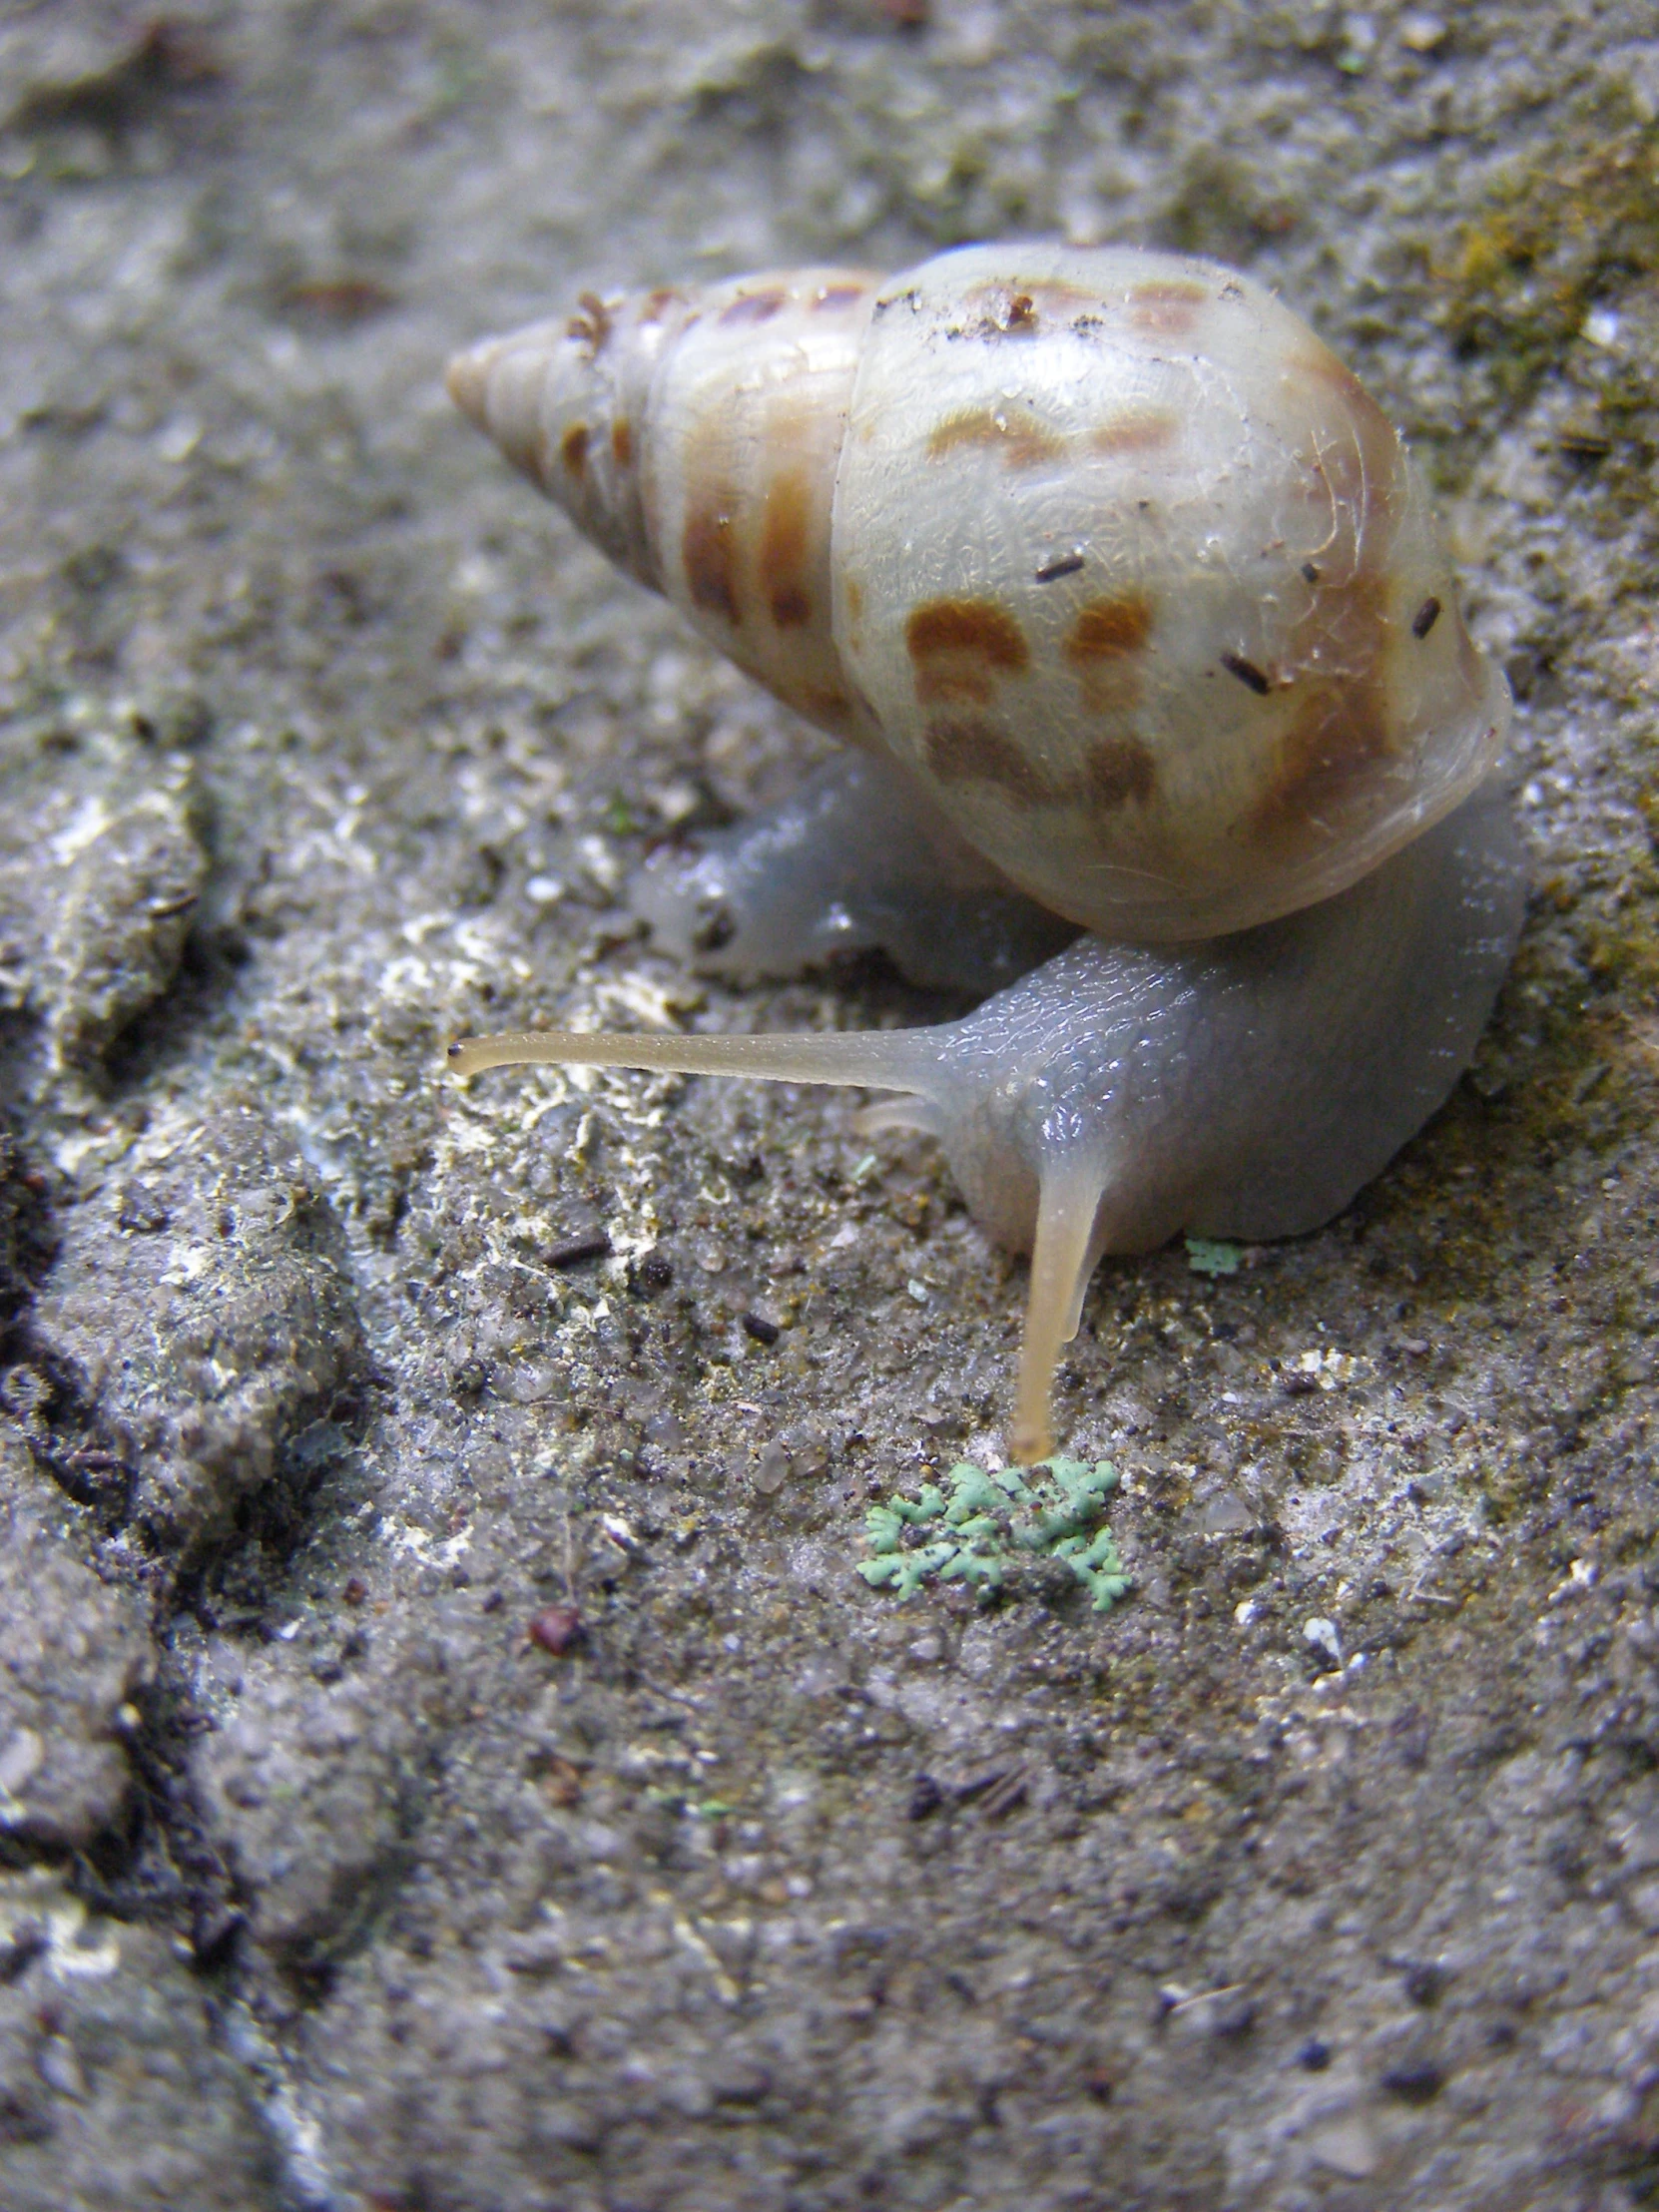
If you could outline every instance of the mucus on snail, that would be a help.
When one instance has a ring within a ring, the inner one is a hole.
[[[1509,723],[1507,687],[1463,627],[1444,540],[1400,438],[1352,372],[1262,284],[1218,265],[1159,253],[1040,245],[967,247],[894,277],[816,268],[581,302],[575,314],[478,344],[449,367],[452,397],[601,549],[785,702],[852,748],[778,810],[646,869],[634,902],[670,944],[701,945],[711,964],[737,976],[784,972],[838,945],[881,944],[916,981],[1001,987],[964,1020],[896,1032],[657,1038],[546,1030],[456,1045],[459,1071],[544,1060],[869,1086],[900,1094],[863,1118],[936,1134],[974,1215],[995,1241],[1033,1256],[1011,1454],[1026,1463],[1051,1451],[1050,1384],[1100,1256],[1148,1252],[1179,1232],[1257,1242],[1313,1230],[1339,1212],[1442,1102],[1472,1053],[1517,939],[1525,887],[1511,811],[1494,769]]]

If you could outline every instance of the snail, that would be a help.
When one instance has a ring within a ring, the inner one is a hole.
[[[1178,1233],[1254,1242],[1308,1232],[1336,1215],[1442,1102],[1472,1053],[1518,938],[1525,884],[1511,810],[1494,768],[1509,725],[1508,689],[1463,626],[1444,539],[1402,441],[1354,374],[1266,287],[1220,265],[1161,253],[1039,244],[961,248],[895,277],[818,268],[580,301],[575,314],[476,345],[449,366],[451,396],[619,567],[662,594],[741,667],[851,750],[773,813],[648,866],[634,901],[668,939],[738,976],[781,971],[840,944],[882,943],[915,980],[1002,986],[961,1021],[879,1033],[638,1037],[547,1030],[452,1046],[459,1072],[544,1060],[866,1086],[898,1094],[863,1120],[933,1132],[981,1226],[1032,1264],[1010,1456],[1026,1464],[1052,1451],[1051,1382],[1100,1257],[1151,1251]]]

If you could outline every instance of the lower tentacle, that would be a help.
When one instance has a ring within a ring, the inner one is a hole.
[[[1051,1414],[1052,1385],[1062,1350],[1076,1334],[1087,1284],[1097,1257],[1096,1224],[1106,1182],[1105,1168],[1097,1154],[1091,1151],[1044,1161],[1040,1174],[1039,1200],[1014,1418],[1010,1438],[1010,1455],[1017,1464],[1031,1464],[1049,1456],[1054,1448]]]

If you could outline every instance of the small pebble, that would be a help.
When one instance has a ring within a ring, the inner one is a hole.
[[[921,1771],[914,1778],[906,1811],[908,1819],[912,1822],[924,1821],[943,1803],[943,1792],[932,1776]]]
[[[774,1440],[765,1446],[756,1462],[751,1478],[754,1489],[763,1496],[775,1496],[783,1487],[792,1472],[790,1453],[780,1441]]]
[[[562,1270],[609,1255],[612,1249],[610,1237],[605,1231],[600,1230],[562,1242],[547,1253],[547,1262],[550,1267]]]
[[[563,1656],[583,1631],[580,1611],[572,1604],[555,1604],[543,1608],[533,1616],[527,1625],[527,1633],[531,1641],[552,1656]]]
[[[1316,1616],[1308,1619],[1304,1624],[1303,1635],[1308,1645],[1328,1658],[1334,1667],[1342,1666],[1342,1649],[1337,1627],[1330,1619]]]
[[[1444,2076],[1440,2068],[1430,2061],[1403,2064],[1388,2070],[1382,2076],[1382,2085],[1388,2094],[1407,2104],[1421,2105],[1433,2100],[1443,2087]]]

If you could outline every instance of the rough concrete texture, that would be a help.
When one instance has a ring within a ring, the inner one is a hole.
[[[141,1719],[131,1702],[150,1672],[152,1653],[148,1608],[120,1585],[106,1584],[77,1554],[67,1523],[72,1512],[61,1491],[39,1474],[29,1454],[14,1437],[0,1431],[0,1494],[5,1497],[7,1541],[0,1553],[0,1834],[44,1847],[84,1848],[122,1816],[131,1773],[120,1738]]]
[[[115,2204],[145,2212],[172,2212],[179,2206],[237,2212],[280,2202],[277,2161],[255,2111],[248,2072],[214,2043],[187,1963],[158,1929],[99,1920],[46,1869],[0,1875],[0,2146],[8,2212],[55,2212]]]
[[[13,2],[0,20],[0,1357],[10,1542],[0,1648],[7,1877],[25,1898],[3,1980],[0,2203],[418,2212],[832,2212],[839,2206],[1630,2212],[1659,2193],[1659,1696],[1653,1453],[1656,1085],[1654,455],[1659,452],[1659,46],[1640,0],[1462,9],[655,0],[591,11],[515,0],[154,8]],[[857,1578],[864,1504],[999,1441],[1023,1272],[985,1247],[921,1138],[861,1139],[842,1095],[540,1072],[452,1085],[440,1048],[478,1026],[573,1016],[732,1028],[936,1018],[875,959],[767,990],[700,983],[641,939],[617,892],[653,837],[775,797],[823,749],[575,540],[445,405],[445,352],[601,284],[822,258],[897,267],[950,240],[1041,232],[1195,247],[1245,263],[1313,318],[1408,430],[1454,520],[1473,622],[1518,692],[1515,768],[1537,884],[1526,941],[1475,1067],[1431,1128],[1330,1229],[1209,1281],[1178,1250],[1100,1271],[1058,1396],[1069,1445],[1123,1469],[1111,1522],[1138,1591],[1104,1619],[1066,1574],[981,1608],[960,1591],[898,1603]]]

